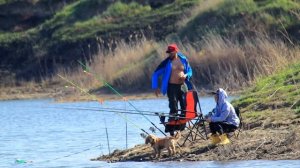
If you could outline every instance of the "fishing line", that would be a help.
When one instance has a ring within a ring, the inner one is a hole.
[[[96,96],[89,93],[77,85],[73,82],[62,76],[58,74],[59,77],[64,80],[70,84],[74,86],[91,97],[93,98],[94,101],[96,99],[97,101],[97,97]],[[124,120],[129,122],[130,123],[134,126],[138,128],[142,131],[148,135],[149,135],[149,133],[143,129],[141,128],[133,122],[132,122],[125,117],[120,114],[119,115],[117,111],[116,114],[123,118]]]
[[[65,155],[61,157],[57,157],[55,158],[42,161],[35,162],[33,161],[28,161],[20,159],[15,160],[16,163],[21,164],[27,164],[31,165],[45,163],[61,159],[69,157],[75,155],[80,154],[87,151],[92,150],[92,149],[100,147],[101,151],[102,149],[102,144],[100,144],[95,146],[94,146],[90,148],[87,148],[78,152],[71,153],[67,155]]]
[[[78,63],[84,68],[84,72],[90,75],[91,76],[95,77],[98,81],[104,83],[104,85],[108,87],[116,94],[124,99],[124,96],[122,95],[108,83],[104,80],[96,75],[95,73],[91,72],[90,68],[78,60]],[[164,135],[167,136],[164,132],[160,129],[147,117],[141,113],[142,116],[149,122]],[[131,107],[132,106],[138,113],[139,111],[128,99],[127,101]]]

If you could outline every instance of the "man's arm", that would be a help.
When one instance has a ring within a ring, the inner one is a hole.
[[[186,76],[188,80],[192,77],[192,69],[187,59],[187,65]]]
[[[152,76],[152,89],[157,89],[158,87],[158,80],[159,76],[163,74],[165,70],[165,68],[169,59],[168,58],[166,59],[160,63],[154,72]]]
[[[163,68],[161,69],[160,69],[154,72],[152,76],[152,89],[157,89],[158,87],[158,79],[161,74],[162,76],[163,71],[164,73],[164,68]]]

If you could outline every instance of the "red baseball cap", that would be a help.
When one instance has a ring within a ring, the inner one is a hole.
[[[168,45],[168,47],[166,51],[166,53],[170,53],[175,51],[178,52],[179,50],[176,44],[172,44]]]

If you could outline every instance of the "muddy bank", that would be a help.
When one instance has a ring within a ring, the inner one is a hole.
[[[48,83],[44,84],[34,83],[29,83],[31,84],[20,86],[4,87],[0,87],[0,100],[14,100],[31,99],[35,99],[52,98],[59,102],[65,102],[86,101],[95,100],[94,94],[99,100],[121,100],[126,99],[131,100],[142,99],[146,99],[157,98],[153,92],[150,90],[146,91],[140,90],[136,90],[133,92],[124,91],[116,89],[125,97],[120,97],[120,96],[107,89],[103,91],[97,91],[96,93],[91,91],[86,90],[90,95],[86,93],[81,92],[78,88],[70,87],[66,87],[61,84],[54,84]],[[209,90],[201,90],[200,96],[208,96]],[[237,90],[229,92],[232,95],[240,95],[241,91]],[[158,98],[167,98],[166,96],[160,95]]]
[[[93,97],[85,93],[79,91],[81,90],[74,88],[66,88],[65,86],[57,85],[49,86],[45,86],[38,84],[32,84],[32,85],[13,87],[0,87],[0,100],[14,100],[31,99],[35,99],[52,98],[59,102],[65,102],[86,101],[90,101],[95,99],[94,95]],[[155,98],[154,94],[150,92],[141,93],[143,92],[139,93],[129,93],[123,94],[124,98],[127,99],[133,100],[134,99],[144,99]],[[95,95],[100,100],[106,101],[107,100],[122,100],[123,98],[113,93],[101,93],[93,94],[95,93],[91,93],[89,94]]]
[[[153,150],[148,143],[148,145],[143,144],[137,145],[133,148],[126,150],[116,150],[110,155],[104,155],[91,160],[95,160],[113,162],[136,161],[138,162],[143,161],[203,161],[218,160],[222,161],[233,160],[251,160],[262,159],[271,160],[300,159],[300,148],[299,137],[300,129],[299,125],[289,125],[291,126],[270,127],[265,129],[262,127],[257,127],[250,130],[242,130],[237,138],[235,135],[230,138],[232,143],[228,145],[218,145],[216,146],[210,145],[209,140],[199,139],[193,142],[187,142],[185,146],[179,147],[177,146],[178,153],[176,155],[169,157],[167,150],[164,150],[160,159],[156,159],[152,157]],[[181,138],[181,143],[182,141],[184,138]]]

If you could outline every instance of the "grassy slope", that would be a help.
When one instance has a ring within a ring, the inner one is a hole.
[[[45,35],[51,37],[49,40],[54,43],[58,41],[68,41],[73,42],[81,39],[85,39],[106,33],[112,32],[116,32],[130,28],[143,28],[153,23],[157,23],[161,20],[162,22],[166,18],[171,18],[175,16],[181,15],[184,10],[199,3],[199,0],[187,0],[189,1],[178,0],[171,4],[160,7],[162,8],[153,9],[149,6],[136,3],[125,4],[120,2],[113,3],[106,1],[94,0],[86,1],[80,0],[68,5],[40,26],[24,32],[18,33],[0,33],[0,43],[5,45],[22,39],[26,35],[30,35],[35,34],[41,38]],[[267,27],[275,29],[289,28],[300,24],[298,19],[291,11],[299,11],[300,5],[298,1],[282,0],[261,0],[257,1],[251,0],[242,1],[234,0],[228,0],[210,10],[202,13],[189,22],[178,34],[182,37],[187,36],[190,40],[195,41],[209,32],[215,32],[223,34],[234,34],[255,30],[247,30],[247,28],[254,28],[251,24],[263,23]],[[11,35],[15,37],[12,41],[6,37]],[[2,0],[1,3],[8,2]]]
[[[242,1],[234,0],[223,0],[219,5],[207,11],[201,13],[193,19],[179,32],[179,36],[182,38],[186,37],[193,42],[199,42],[205,35],[209,33],[225,35],[233,37],[237,37],[241,35],[250,35],[258,33],[267,32],[272,32],[279,33],[279,31],[285,32],[285,30],[292,31],[295,27],[300,26],[299,11],[300,13],[300,5],[299,1],[283,0],[246,0]]]
[[[198,3],[199,0],[187,0],[189,1],[178,0],[171,4],[162,6],[161,8],[153,9],[148,5],[142,5],[135,2],[127,4],[120,2],[113,3],[108,1],[96,0],[87,1],[81,0],[68,5],[58,12],[50,19],[36,28],[21,33],[19,34],[35,33],[33,34],[44,33],[49,34],[54,40],[69,41],[73,41],[95,37],[95,35],[134,28],[142,28],[165,19],[180,15],[187,9]],[[0,42],[9,42],[6,35],[10,33],[0,33]],[[20,34],[18,37],[22,38]]]
[[[143,6],[136,3],[125,4],[118,2],[108,7],[106,11],[101,14],[90,19],[82,22],[77,22],[67,27],[63,27],[59,30],[54,33],[54,37],[59,38],[62,40],[68,40],[72,41],[80,39],[89,38],[95,36],[95,34],[102,34],[108,32],[113,32],[119,30],[130,29],[136,27],[140,27],[142,28],[146,26],[172,16],[179,15],[181,11],[177,8],[182,8],[186,5],[191,7],[194,2],[180,2],[173,4],[165,6],[159,9],[153,9],[149,6]]]
[[[176,0],[174,3],[166,4],[156,8],[134,2],[128,4],[106,0],[78,0],[73,3],[68,4],[51,18],[35,27],[19,32],[0,32],[0,52],[3,53],[0,57],[5,65],[1,66],[8,70],[20,78],[24,77],[29,78],[50,75],[60,63],[64,66],[70,66],[75,61],[81,58],[86,59],[86,55],[94,54],[98,54],[99,46],[110,49],[111,42],[125,39],[130,41],[131,36],[136,38],[132,40],[139,40],[143,31],[150,32],[149,36],[153,36],[156,38],[163,38],[169,33],[173,33],[176,29],[176,21],[191,7],[198,3],[201,0]],[[41,70],[35,70],[38,66]],[[18,66],[19,62],[23,66]]]
[[[255,85],[244,93],[242,97],[238,100],[233,102],[234,105],[242,108],[243,115],[247,123],[254,122],[259,122],[263,123],[267,118],[267,122],[275,122],[279,124],[286,124],[293,123],[294,119],[300,118],[300,63],[298,63],[280,71],[266,78],[258,79]]]
[[[24,61],[24,66],[27,70],[36,68],[37,66],[31,66],[38,57],[44,65],[62,61],[64,66],[66,66],[65,62],[70,62],[76,60],[83,54],[84,49],[87,55],[91,50],[96,52],[97,45],[92,46],[94,50],[87,47],[91,39],[93,39],[98,42],[95,37],[112,39],[109,37],[120,36],[122,33],[129,36],[129,33],[144,29],[150,25],[154,26],[151,31],[158,31],[170,33],[173,33],[176,22],[176,18],[183,16],[182,13],[192,6],[202,5],[205,1],[197,0],[178,0],[173,3],[164,5],[158,8],[152,8],[148,5],[144,5],[136,3],[125,4],[120,2],[114,3],[107,0],[78,0],[73,3],[67,5],[48,20],[38,26],[22,32],[14,33],[10,32],[0,33],[0,49],[8,50],[6,56],[2,60],[7,61],[7,64],[11,63],[16,64],[16,62]],[[220,4],[203,10],[196,15],[193,13],[187,25],[181,25],[182,29],[178,33],[181,37],[197,43],[209,33],[214,32],[235,38],[242,34],[250,34],[257,30],[268,31],[272,30],[284,32],[300,25],[299,20],[293,12],[299,13],[299,1],[281,0],[247,0],[243,1],[237,0],[219,0]],[[23,68],[19,64],[13,68]],[[163,39],[165,38],[158,33],[157,36]],[[118,80],[124,78],[120,73]],[[31,70],[27,72],[22,70],[26,74],[30,74]],[[140,65],[137,69],[144,69]],[[10,61],[22,58],[17,61]],[[130,68],[135,70],[135,67]],[[168,23],[174,23],[173,25]]]

